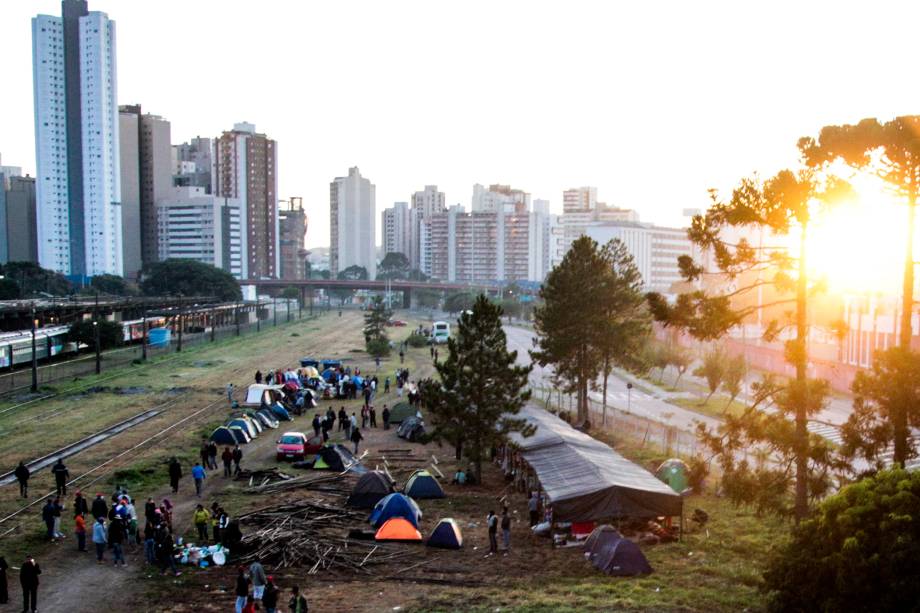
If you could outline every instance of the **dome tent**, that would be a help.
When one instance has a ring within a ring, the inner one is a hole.
[[[671,458],[665,461],[661,464],[655,472],[655,476],[662,481],[670,486],[675,492],[680,493],[684,492],[689,486],[689,467],[683,460]]]
[[[390,417],[389,422],[393,424],[398,424],[410,417],[416,416],[417,412],[416,408],[407,402],[400,402],[393,406],[390,412]]]
[[[227,426],[226,428],[230,431],[233,436],[235,440],[235,444],[245,444],[249,443],[253,439],[248,435],[247,431],[237,426]]]
[[[314,461],[313,468],[319,470],[333,470],[339,472],[343,472],[347,470],[355,472],[363,472],[366,470],[348,449],[343,445],[330,443],[320,449]]]
[[[346,502],[347,506],[372,509],[379,500],[394,491],[392,482],[386,474],[380,471],[369,471],[362,476],[355,485],[351,493]]]
[[[418,542],[422,540],[422,536],[416,526],[406,519],[401,517],[394,517],[386,521],[377,531],[375,535],[375,540],[382,541],[391,541]]]
[[[375,528],[380,526],[386,521],[394,517],[401,517],[408,520],[416,527],[418,526],[418,521],[422,513],[415,501],[405,495],[398,493],[392,493],[381,499],[375,506],[370,516],[369,521]]]
[[[432,498],[443,498],[445,495],[443,490],[435,478],[427,471],[419,469],[415,471],[407,481],[403,492],[408,496],[419,499]]]
[[[242,418],[236,418],[228,422],[228,427],[237,427],[244,431],[248,435],[250,439],[256,438],[257,434],[255,428],[251,423],[246,420]]]
[[[215,429],[210,436],[210,440],[219,445],[234,445],[238,444],[237,439],[233,432],[227,426],[220,426]]]
[[[654,572],[638,545],[620,535],[618,531],[609,525],[603,525],[596,528],[589,536],[585,542],[584,547],[587,559],[598,569],[610,575],[617,576],[632,576]]]
[[[440,521],[430,535],[426,544],[431,547],[445,548],[450,549],[458,549],[462,547],[462,535],[459,526],[456,521],[450,518],[445,518]]]

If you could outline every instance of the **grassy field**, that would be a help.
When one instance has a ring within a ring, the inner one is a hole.
[[[707,402],[705,397],[697,398],[672,398],[667,401],[685,409],[716,418],[722,418],[728,415],[737,416],[742,414],[747,408],[746,404],[738,400],[729,402],[729,398],[721,395],[714,395]]]

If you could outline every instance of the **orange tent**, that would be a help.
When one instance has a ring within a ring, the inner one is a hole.
[[[422,537],[419,531],[408,520],[399,517],[395,517],[386,521],[378,530],[374,539],[381,541],[422,541]]]

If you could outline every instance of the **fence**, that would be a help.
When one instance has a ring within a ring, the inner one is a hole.
[[[308,311],[304,309],[292,308],[288,310],[279,305],[278,310],[265,309],[266,317],[255,321],[240,322],[238,326],[233,322],[220,326],[212,326],[200,332],[182,332],[181,350],[241,335],[270,329],[277,325],[308,318]],[[96,373],[96,357],[93,352],[71,359],[37,367],[38,386],[44,386]],[[100,373],[124,367],[143,359],[143,346],[138,344],[102,352],[100,356]],[[32,370],[28,366],[0,375],[0,396],[29,391],[32,383]],[[178,333],[172,333],[170,342],[164,346],[147,345],[147,359],[171,353],[177,353],[180,349]]]
[[[691,457],[696,455],[699,445],[696,435],[664,422],[660,422],[636,415],[608,403],[605,414],[603,404],[588,398],[589,418],[592,429],[604,431],[615,441],[619,439],[627,439],[638,443],[642,446],[656,448],[669,456]],[[572,416],[577,413],[575,396],[563,394],[559,390],[533,389],[535,398],[543,402],[550,411],[565,412]]]

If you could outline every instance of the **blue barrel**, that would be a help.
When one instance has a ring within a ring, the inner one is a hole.
[[[167,328],[152,328],[148,330],[148,345],[152,347],[165,347],[169,345],[170,341],[171,331]]]

